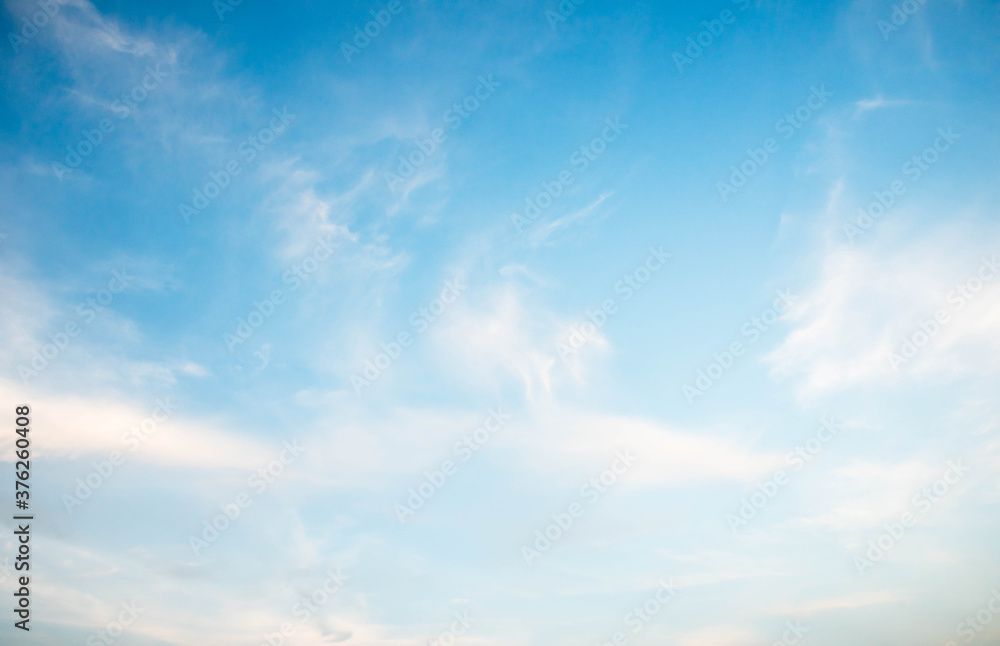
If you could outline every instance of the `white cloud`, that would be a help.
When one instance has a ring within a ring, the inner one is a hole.
[[[537,247],[546,243],[551,236],[560,230],[568,227],[578,220],[586,218],[598,209],[598,207],[614,194],[614,190],[610,192],[601,194],[596,200],[586,206],[552,221],[534,226],[530,232],[530,246]]]
[[[495,286],[486,292],[486,296],[473,304],[466,295],[453,305],[440,321],[429,332],[442,357],[457,371],[461,371],[463,379],[485,384],[497,383],[509,375],[521,381],[528,399],[552,392],[552,370],[555,363],[555,327],[536,311],[531,311],[522,301],[522,297],[512,284]]]
[[[622,478],[625,486],[644,486],[729,480],[749,481],[782,466],[781,456],[755,453],[733,438],[705,432],[683,431],[643,419],[617,415],[591,414],[554,406],[537,408],[532,419],[525,425],[514,423],[515,430],[505,432],[524,452],[519,461],[541,474],[575,472],[593,475],[594,469],[604,470],[619,450],[627,449],[638,457],[638,463]]]
[[[137,36],[124,32],[115,20],[102,16],[93,4],[85,0],[70,0],[64,5],[76,9],[80,15],[71,15],[73,9],[60,11],[53,18],[53,24],[59,40],[67,49],[82,50],[108,50],[136,56],[150,56],[157,48],[153,41],[147,37]]]
[[[16,362],[15,357],[21,358],[25,348],[34,347],[49,328],[49,324],[56,316],[57,310],[51,304],[31,283],[13,275],[6,266],[0,266],[0,290],[4,295],[4,306],[0,311],[0,356],[6,365],[13,367]],[[31,316],[24,316],[24,312],[31,312]]]
[[[865,384],[894,384],[904,379],[993,372],[999,367],[996,350],[1000,348],[1000,274],[985,283],[984,289],[969,300],[955,295],[956,285],[975,278],[984,257],[996,257],[994,250],[1000,251],[1000,239],[958,227],[934,231],[930,236],[893,248],[877,237],[860,246],[834,245],[821,256],[819,276],[815,283],[801,291],[803,305],[789,315],[791,329],[783,343],[768,356],[775,375],[800,379],[799,394],[805,398]],[[932,318],[938,310],[945,310],[951,317],[914,357],[895,370],[889,353],[901,353],[904,341],[920,331],[920,324]]]
[[[816,513],[811,513],[807,510],[801,516],[786,522],[789,527],[849,533],[854,544],[863,532],[890,520],[898,520],[900,514],[907,511],[913,513],[911,498],[920,489],[941,476],[943,467],[914,460],[896,464],[880,463],[856,458],[844,466],[828,470],[820,486],[807,497]]]
[[[368,173],[353,186],[339,195],[319,196],[315,188],[321,177],[317,171],[308,169],[297,159],[286,159],[263,166],[260,174],[264,179],[281,178],[281,184],[269,197],[264,209],[273,214],[277,229],[285,233],[287,237],[280,249],[280,255],[287,260],[299,259],[312,251],[318,238],[332,238],[335,244],[358,243],[359,236],[351,232],[346,224],[351,218],[361,196],[372,188],[374,181],[374,173]]]
[[[856,111],[855,116],[860,116],[870,111],[910,105],[912,101],[906,100],[900,100],[886,99],[880,95],[872,99],[862,99],[855,102]]]
[[[847,595],[814,600],[805,600],[792,604],[786,604],[768,609],[771,615],[788,617],[807,616],[816,613],[832,610],[860,608],[869,606],[905,602],[911,597],[903,593],[886,590],[872,590],[852,593]]]
[[[85,397],[53,394],[22,386],[6,380],[0,380],[0,397],[5,401],[30,403],[32,410],[32,424],[43,431],[33,436],[33,449],[37,456],[49,459],[71,459],[81,456],[105,456],[112,450],[122,451],[131,460],[167,466],[185,466],[203,468],[256,468],[274,459],[275,451],[258,442],[221,429],[202,421],[192,420],[181,411],[172,411],[166,420],[157,424],[153,433],[133,452],[121,437],[151,416],[157,405],[155,400],[144,406],[111,398]],[[0,461],[14,461],[12,444],[0,456]]]
[[[339,487],[382,487],[396,478],[420,473],[424,469],[438,466],[441,460],[452,457],[451,446],[457,439],[480,426],[487,414],[485,409],[481,412],[450,412],[397,408],[377,418],[335,403],[328,417],[320,418],[313,432],[302,441],[310,448],[305,463],[313,469],[304,475],[314,485]]]

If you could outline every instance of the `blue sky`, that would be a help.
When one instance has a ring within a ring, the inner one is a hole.
[[[759,0],[697,4],[580,2],[440,3],[98,3],[7,0],[2,16],[0,139],[1,400],[33,408],[34,614],[30,638],[4,622],[4,643],[385,645],[668,644],[678,646],[991,643],[999,637],[1000,412],[994,402],[1000,368],[1000,241],[997,151],[1000,147],[1000,4],[968,1],[799,3]],[[13,555],[13,526],[4,520],[0,544]],[[13,468],[13,440],[4,442],[0,457]]]

